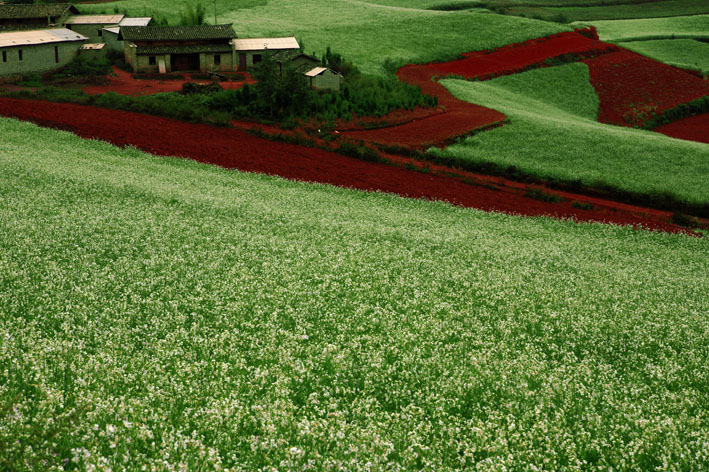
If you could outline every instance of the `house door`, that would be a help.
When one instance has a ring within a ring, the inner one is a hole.
[[[247,67],[247,60],[246,53],[239,53],[239,63],[238,70],[241,71],[246,71]]]
[[[195,71],[200,70],[200,63],[199,54],[172,54],[171,59],[172,71]]]

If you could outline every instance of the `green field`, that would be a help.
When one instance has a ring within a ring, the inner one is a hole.
[[[709,15],[696,15],[692,16],[685,16],[665,18],[659,18],[624,20],[593,21],[589,23],[596,26],[601,40],[615,42],[637,40],[688,38],[709,38]]]
[[[705,184],[709,171],[709,145],[677,140],[652,132],[601,124],[595,121],[598,100],[589,82],[588,69],[584,64],[578,63],[563,66],[536,70],[483,82],[445,80],[441,82],[458,98],[502,111],[510,118],[510,124],[469,138],[444,150],[433,149],[434,155],[477,163],[492,162],[504,167],[516,166],[525,172],[546,178],[581,182],[589,186],[604,185],[635,193],[659,194],[666,192],[681,200],[699,204],[709,203],[709,187]]]
[[[649,3],[633,3],[629,2],[618,4],[605,1],[606,5],[592,4],[585,6],[578,6],[578,1],[572,6],[560,6],[554,2],[548,2],[543,6],[527,3],[523,6],[508,6],[507,0],[496,2],[492,0],[487,2],[491,8],[498,4],[498,11],[510,14],[553,21],[569,22],[580,21],[649,18],[704,14],[709,13],[709,4],[704,0],[672,0],[656,1]]]
[[[709,467],[705,433],[709,427],[709,319],[709,247],[708,240],[601,225],[483,213],[447,205],[240,173],[178,159],[159,158],[2,118],[0,148],[0,422],[0,470],[133,470],[363,470],[528,470],[533,465],[552,470],[651,470],[667,462],[679,470],[700,471]]]
[[[699,41],[691,39],[677,39],[671,40],[630,41],[618,44],[621,46],[634,51],[659,61],[678,67],[701,71],[705,75],[709,74],[709,44]]]
[[[571,29],[564,25],[480,12],[463,11],[453,12],[384,8],[362,2],[343,0],[310,0],[305,8],[303,0],[279,0],[251,8],[237,9],[244,2],[221,2],[220,7],[219,22],[233,23],[238,36],[246,37],[294,35],[302,42],[306,52],[321,55],[329,46],[359,66],[364,72],[382,74],[381,64],[388,58],[402,64],[409,62],[425,62],[454,57],[460,53],[481,49],[486,49]],[[160,11],[174,21],[180,11],[174,8],[174,2],[128,0],[117,4],[105,3],[93,5],[81,5],[82,10],[111,12],[114,7],[127,8],[132,14],[142,14],[144,7],[149,11]]]

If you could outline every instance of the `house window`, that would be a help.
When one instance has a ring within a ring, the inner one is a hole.
[[[149,56],[149,65],[156,65],[156,57],[154,56]]]
[[[23,59],[23,52],[20,48],[20,50],[18,50],[18,55],[19,61],[22,61]]]
[[[214,65],[220,65],[221,63],[221,55],[217,54],[215,54],[214,57]]]
[[[56,46],[54,47],[55,63],[59,63],[59,50],[58,46]]]
[[[254,54],[253,57],[253,63],[256,64],[262,62],[262,55],[260,54]]]
[[[4,51],[2,53],[2,60],[3,62],[7,62],[7,53],[8,52]]]
[[[102,37],[102,31],[100,28],[98,31],[98,36],[101,37]]]

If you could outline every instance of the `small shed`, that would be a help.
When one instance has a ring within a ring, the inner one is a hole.
[[[341,85],[342,75],[334,70],[324,67],[317,67],[305,72],[305,75],[308,79],[311,87],[320,90],[334,90],[339,91]]]
[[[72,14],[77,14],[80,12],[73,6],[66,3],[59,4],[4,4],[0,5],[0,31],[38,29],[56,27],[61,27],[68,16]]]
[[[92,58],[105,56],[106,52],[106,43],[87,43],[80,46],[79,54],[83,57],[87,57]]]
[[[298,51],[300,47],[295,37],[279,37],[275,38],[260,38],[238,39],[234,40],[234,48],[238,57],[238,71],[247,71],[256,64],[261,62],[266,51],[274,52],[283,51]]]
[[[121,14],[115,15],[80,15],[70,16],[65,23],[66,28],[70,29],[88,37],[92,43],[103,42],[103,31],[105,27],[118,25],[120,21],[125,17]]]
[[[173,26],[121,26],[117,40],[124,41],[124,49],[126,62],[132,65],[134,72],[150,72],[197,71],[208,72],[217,71],[233,71],[235,67],[235,53],[232,42],[236,35],[231,25]]]
[[[8,76],[44,72],[60,68],[70,62],[79,52],[80,47],[88,38],[80,34],[65,28],[22,31],[0,33],[0,76]]]
[[[279,51],[272,54],[273,61],[278,65],[279,72],[282,76],[283,69],[287,66],[299,72],[306,72],[320,65],[322,63],[317,58],[301,53],[298,50],[294,51],[286,50],[288,51]]]

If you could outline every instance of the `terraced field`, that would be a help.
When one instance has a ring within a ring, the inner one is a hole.
[[[709,14],[696,15],[661,18],[596,21],[591,22],[597,29],[601,40],[613,42],[636,40],[669,39],[682,38],[709,38]],[[578,25],[585,25],[590,22],[581,22]]]
[[[661,62],[677,67],[699,71],[706,75],[709,75],[709,44],[705,42],[692,39],[671,39],[667,40],[633,41],[618,43],[623,47]]]
[[[591,186],[606,184],[628,191],[646,193],[669,193],[680,199],[698,203],[709,203],[709,189],[705,184],[709,169],[709,148],[704,144],[673,140],[655,133],[596,123],[593,105],[597,99],[589,80],[589,73],[585,64],[577,63],[564,66],[540,69],[483,82],[469,82],[457,80],[445,80],[441,82],[458,98],[502,111],[510,118],[510,124],[469,138],[444,150],[434,150],[435,154],[443,158],[469,160],[473,162],[492,162],[502,166],[516,166],[535,175],[566,180],[579,180]],[[564,89],[559,91],[558,83],[564,83]]]
[[[526,468],[540,463],[553,470],[651,469],[669,463],[696,472],[709,466],[703,431],[709,427],[706,359],[709,303],[709,247],[705,239],[543,218],[522,218],[456,208],[444,203],[419,201],[229,171],[184,160],[157,158],[2,118],[0,149],[0,407],[0,469],[63,470],[219,469],[233,471],[266,469],[439,470]]]

